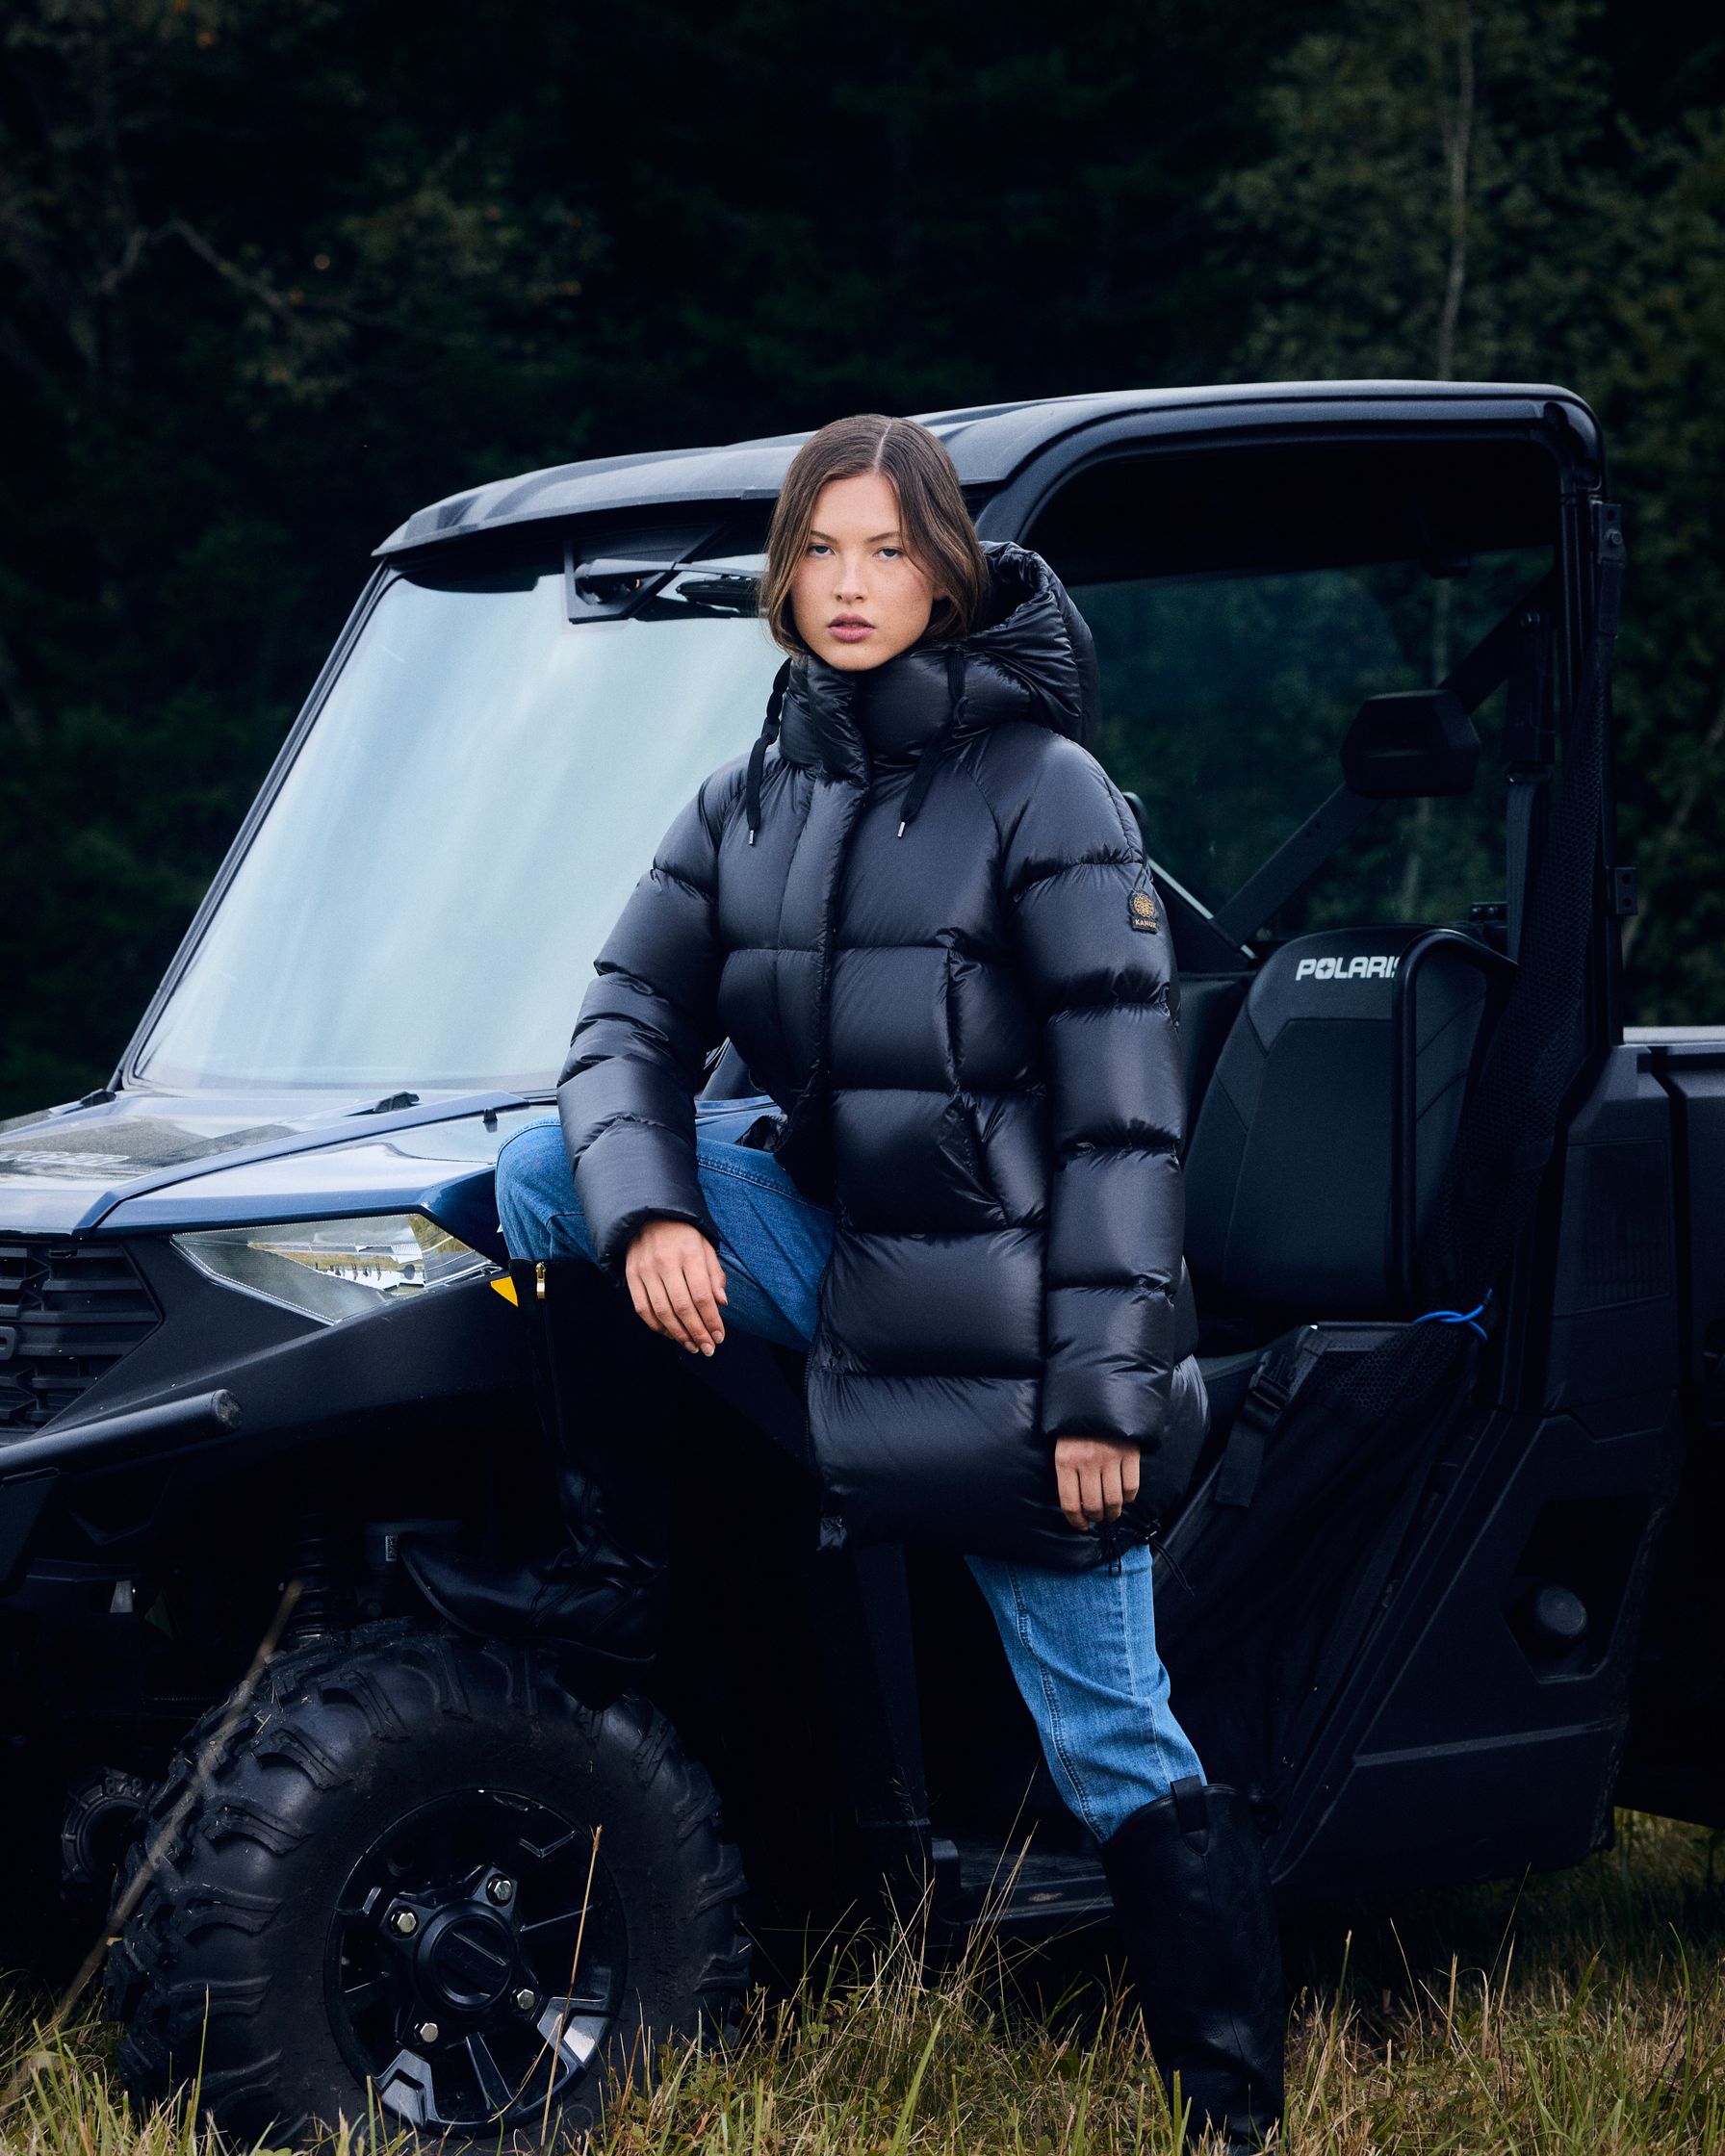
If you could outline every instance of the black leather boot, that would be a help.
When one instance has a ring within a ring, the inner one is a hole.
[[[1285,2005],[1279,1939],[1261,1840],[1248,1806],[1236,1790],[1190,1776],[1174,1784],[1170,1794],[1136,1810],[1099,1847],[1158,2072],[1171,2097],[1175,2072],[1190,2112],[1187,2136],[1194,2143],[1205,2129],[1222,2128],[1230,2156],[1261,2150],[1273,2126],[1281,2132],[1284,2099]]]
[[[549,1640],[570,1652],[612,1694],[650,1668],[657,1652],[664,1604],[668,1517],[657,1443],[673,1398],[666,1348],[621,1303],[598,1351],[591,1298],[605,1292],[586,1259],[514,1260],[508,1269],[528,1338],[535,1392],[554,1460],[557,1502],[566,1540],[553,1554],[526,1560],[484,1559],[427,1543],[403,1543],[400,1559],[428,1602],[451,1623],[486,1637]]]

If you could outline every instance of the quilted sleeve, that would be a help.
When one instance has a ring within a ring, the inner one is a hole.
[[[1184,1220],[1181,1157],[1186,1091],[1178,1034],[1178,984],[1167,928],[1131,811],[1097,761],[1077,744],[1062,740],[1051,749],[1006,841],[1002,873],[1017,956],[1043,1032],[1052,1152],[1045,1288],[1046,1348],[1043,1418],[1044,1434],[1109,1438],[1154,1450],[1170,1410]]]
[[[621,1286],[628,1247],[645,1219],[664,1216],[689,1221],[717,1245],[720,1239],[697,1180],[694,1104],[708,1054],[722,1038],[715,1006],[722,953],[716,921],[720,791],[734,765],[709,776],[667,830],[594,962],[597,974],[584,995],[557,1087],[558,1113],[585,1219],[600,1265]]]

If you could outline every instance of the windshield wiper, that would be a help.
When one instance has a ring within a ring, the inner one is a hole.
[[[727,570],[707,571],[696,568],[684,572],[671,583],[654,592],[640,608],[639,618],[645,620],[685,619],[693,617],[732,618],[752,616],[758,611],[760,581],[759,574]]]

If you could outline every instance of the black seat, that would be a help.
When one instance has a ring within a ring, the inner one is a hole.
[[[1223,1048],[1237,1020],[1251,975],[1242,969],[1223,973],[1190,970],[1180,965],[1180,1028],[1188,1116],[1188,1137],[1195,1130],[1201,1104]]]
[[[1292,939],[1265,959],[1223,1046],[1196,1119],[1185,1161],[1186,1253],[1201,1319],[1200,1364],[1210,1402],[1210,1424],[1189,1502],[1249,1504],[1266,1439],[1293,1394],[1324,1356],[1368,1353],[1412,1307],[1415,1250],[1483,1042],[1513,964],[1476,936],[1456,930],[1400,924],[1319,932]]]
[[[1250,1349],[1295,1320],[1400,1317],[1410,1313],[1412,1252],[1453,1140],[1491,983],[1511,970],[1506,960],[1471,934],[1412,924],[1326,930],[1293,938],[1264,960],[1206,1087],[1186,1157],[1186,1250],[1208,1344]]]

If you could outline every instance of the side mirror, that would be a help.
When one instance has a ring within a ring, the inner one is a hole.
[[[1381,694],[1363,703],[1342,745],[1341,761],[1345,784],[1350,793],[1368,799],[1401,799],[1466,794],[1472,790],[1480,751],[1480,737],[1470,716],[1453,690],[1437,688]]]

